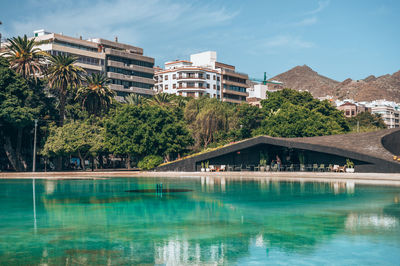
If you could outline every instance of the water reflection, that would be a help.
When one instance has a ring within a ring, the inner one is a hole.
[[[400,225],[399,188],[357,187],[354,183],[284,182],[268,179],[255,180],[203,177],[196,179],[163,181],[164,187],[171,192],[161,198],[155,193],[129,193],[125,191],[148,191],[161,181],[156,179],[126,179],[69,181],[33,181],[34,217],[38,232],[33,237],[22,219],[25,212],[24,205],[27,200],[22,183],[11,185],[1,184],[0,237],[0,261],[10,261],[16,264],[135,264],[142,263],[155,264],[232,264],[251,256],[258,260],[279,256],[283,254],[310,257],[314,256],[323,245],[343,236],[350,237],[356,236],[373,237],[384,249],[386,240],[400,250]],[[185,193],[173,193],[174,189],[190,191]],[[255,255],[255,249],[264,251]],[[23,254],[17,257],[13,256],[16,252]]]

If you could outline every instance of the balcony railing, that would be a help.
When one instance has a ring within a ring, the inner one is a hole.
[[[178,86],[177,89],[198,89],[203,90],[207,89],[206,87],[202,86],[203,87],[195,86]]]
[[[179,76],[177,77],[178,81],[180,79],[200,79],[205,80],[205,77],[203,76]]]

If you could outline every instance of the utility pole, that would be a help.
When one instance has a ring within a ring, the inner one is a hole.
[[[357,120],[357,133],[359,133],[359,120]]]
[[[33,165],[32,172],[35,172],[36,170],[36,147],[37,131],[37,127],[38,119],[35,119],[34,122],[35,122],[34,135],[34,139],[33,156]]]

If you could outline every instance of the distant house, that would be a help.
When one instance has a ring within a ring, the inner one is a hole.
[[[349,118],[353,117],[360,113],[368,111],[370,111],[370,108],[366,107],[365,105],[357,104],[350,102],[345,102],[336,108],[344,112],[344,115]]]

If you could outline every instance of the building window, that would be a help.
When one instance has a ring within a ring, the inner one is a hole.
[[[216,89],[216,85],[214,83],[213,88],[215,91]]]
[[[176,79],[176,74],[173,74],[173,79]]]
[[[207,88],[209,89],[210,88],[210,84],[207,83]]]
[[[213,98],[216,98],[216,94],[213,94]]]
[[[219,92],[220,88],[220,85],[217,85],[217,89]]]
[[[216,80],[216,75],[213,75],[213,80]]]
[[[220,81],[220,77],[218,75],[217,77],[217,81]]]
[[[346,116],[349,116],[350,115],[350,111],[348,110],[346,110]]]
[[[210,79],[210,75],[208,74],[206,75],[208,80]]]
[[[356,115],[355,114],[354,110],[351,111],[352,116]]]
[[[165,85],[165,90],[168,90],[168,85]]]
[[[176,89],[176,84],[174,82],[173,87],[173,89]]]
[[[164,78],[166,80],[168,80],[168,75],[165,75]]]

